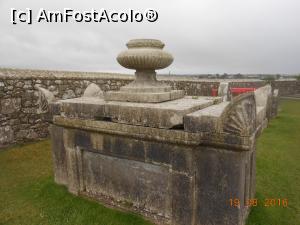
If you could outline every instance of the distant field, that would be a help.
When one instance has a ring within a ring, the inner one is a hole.
[[[142,225],[151,224],[137,215],[106,208],[102,205],[86,199],[74,196],[68,193],[66,188],[55,184],[53,178],[50,144],[49,140],[13,147],[0,152],[0,225],[136,225]],[[300,101],[294,100],[285,100],[281,102],[279,116],[271,122],[258,141],[257,156],[257,197],[259,203],[263,203],[265,199],[288,199],[288,207],[277,206],[267,207],[261,204],[253,208],[246,225],[300,225]]]

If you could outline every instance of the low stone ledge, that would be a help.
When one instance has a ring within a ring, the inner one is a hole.
[[[187,145],[196,146],[205,144],[206,145],[210,144],[211,146],[224,147],[234,151],[246,151],[250,150],[253,144],[251,136],[243,137],[230,134],[223,133],[217,134],[213,134],[209,132],[202,132],[194,133],[186,132],[182,130],[172,130],[138,126],[117,123],[104,121],[99,121],[95,120],[74,118],[68,118],[61,116],[54,116],[53,123],[59,126],[76,129],[80,129],[90,131],[126,136],[138,139],[153,140],[151,141],[165,142],[182,145]],[[251,135],[254,136],[255,132]]]

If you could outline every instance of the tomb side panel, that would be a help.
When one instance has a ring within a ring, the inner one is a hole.
[[[68,181],[67,167],[66,150],[64,146],[63,133],[64,128],[54,125],[50,125],[49,130],[50,130],[52,147],[52,152],[54,171],[54,178],[56,183],[60,184],[67,185]]]
[[[244,224],[246,211],[245,202],[247,201],[249,190],[249,177],[250,171],[248,161],[249,152],[240,152],[209,148],[205,148],[199,152],[195,158],[197,162],[196,168],[196,192],[195,194],[197,203],[195,220],[197,225],[203,225],[207,224],[216,225],[240,225]],[[231,200],[237,199],[241,202],[239,208],[231,204]]]
[[[160,214],[165,217],[169,218],[171,215],[171,207],[170,190],[171,178],[168,167],[160,165],[155,165],[142,162],[118,158],[87,151],[83,151],[83,176],[84,176],[86,192],[90,195],[95,196],[107,196],[112,197],[116,200],[126,201],[131,205],[142,209],[146,209],[153,213]]]

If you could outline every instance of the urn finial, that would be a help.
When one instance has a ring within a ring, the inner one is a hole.
[[[184,92],[177,90],[171,90],[171,87],[163,82],[157,81],[155,70],[166,68],[173,62],[173,58],[171,54],[163,50],[164,44],[162,41],[154,39],[133,39],[126,44],[128,49],[120,53],[117,57],[119,64],[126,68],[135,70],[135,80],[129,84],[120,88],[120,91],[116,92],[112,91],[106,93],[105,100],[137,102],[150,102],[155,103],[177,99],[184,97]]]
[[[173,58],[171,54],[167,52],[162,50],[165,44],[159,40],[153,39],[134,39],[129,41],[126,45],[129,49],[122,52],[118,55],[117,60],[119,64],[126,68],[130,69],[134,69],[137,71],[152,70],[153,72],[157,69],[162,69],[167,67],[173,62]]]

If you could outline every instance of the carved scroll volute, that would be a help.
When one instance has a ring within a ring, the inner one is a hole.
[[[37,113],[41,114],[42,113],[47,113],[49,110],[49,105],[50,103],[55,101],[55,95],[54,97],[53,93],[46,89],[38,86],[34,87],[38,90],[38,106]]]
[[[221,128],[225,133],[229,133],[241,136],[248,136],[252,135],[256,128],[256,107],[254,93],[250,91],[249,93],[245,93],[234,98],[233,98],[231,102],[226,108],[222,115],[222,121]]]

